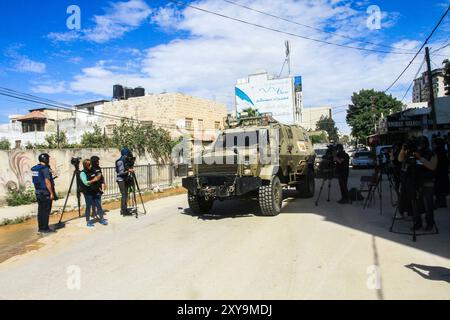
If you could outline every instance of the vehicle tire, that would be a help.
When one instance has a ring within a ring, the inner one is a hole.
[[[269,184],[263,184],[259,189],[258,199],[262,217],[263,216],[277,216],[281,211],[283,198],[282,193],[282,186],[280,180],[277,176],[273,176]]]
[[[296,185],[296,188],[301,198],[310,198],[314,197],[315,191],[315,177],[314,173],[310,170],[304,180],[300,182]]]
[[[209,214],[212,208],[214,201],[215,200],[206,200],[205,198],[189,193],[188,194],[188,201],[190,209],[196,214],[201,215],[205,215]]]

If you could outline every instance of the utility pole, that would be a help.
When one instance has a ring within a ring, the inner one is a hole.
[[[433,131],[437,131],[437,123],[435,105],[434,93],[433,82],[433,78],[432,74],[431,63],[429,47],[426,47],[425,50],[427,66],[427,74],[428,84],[429,96],[428,103],[429,107],[431,110],[431,115],[433,123]]]

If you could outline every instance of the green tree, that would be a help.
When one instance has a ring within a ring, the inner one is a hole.
[[[167,130],[150,125],[145,125],[137,124],[127,121],[122,121],[120,125],[115,128],[113,132],[112,143],[117,148],[127,147],[134,152],[143,155],[146,151],[151,155],[153,159],[159,163],[165,163],[170,160],[171,151],[177,142],[172,140],[170,134]]]
[[[386,116],[392,113],[400,112],[403,106],[402,102],[393,97],[383,92],[378,92],[372,89],[368,90],[363,89],[358,93],[354,93],[352,97],[352,102],[347,113],[347,122],[352,129],[352,135],[360,141],[366,141],[368,137],[375,132],[375,126],[381,118],[382,114]]]
[[[47,145],[47,149],[67,148],[69,145],[66,133],[62,130],[61,132],[49,135],[48,134],[45,138]]]
[[[87,132],[82,135],[81,143],[81,147],[86,148],[106,148],[110,147],[112,143],[111,140],[106,134],[102,133],[101,129],[98,125],[94,125],[93,130],[94,128],[93,132]]]
[[[450,60],[447,59],[443,61],[444,69],[444,78],[445,94],[446,96],[450,96]]]
[[[255,117],[259,115],[260,114],[258,110],[259,109],[255,109],[250,107],[246,109],[243,109],[241,114],[243,113],[247,113],[249,117]]]
[[[350,144],[350,137],[348,135],[344,135],[340,137],[339,142],[339,143],[343,145],[347,145]]]
[[[319,134],[309,134],[311,139],[311,141],[313,145],[318,144],[323,144],[328,143],[328,138],[326,133],[324,132],[323,132]]]
[[[338,129],[335,122],[332,118],[322,116],[316,125],[316,130],[322,130],[327,132],[330,140],[332,140],[336,142],[339,140]]]
[[[10,142],[9,141],[9,140],[3,138],[3,139],[0,140],[0,150],[10,150],[11,146]]]

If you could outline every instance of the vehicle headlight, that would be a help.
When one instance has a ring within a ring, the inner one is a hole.
[[[194,172],[192,171],[188,171],[188,177],[190,177],[194,176]]]

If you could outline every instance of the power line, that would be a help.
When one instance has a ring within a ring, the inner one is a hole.
[[[448,8],[432,31],[413,58],[406,67],[395,80],[384,92],[388,92],[401,78],[406,72],[420,53],[423,49],[428,43],[431,38],[439,27],[447,15],[450,10],[450,6],[448,6]]]
[[[415,79],[417,79],[418,76],[422,69],[424,65],[426,60],[424,59],[417,72],[413,79],[413,80],[405,93],[402,99],[401,100],[402,103],[406,97],[411,89],[414,83]]]
[[[228,16],[221,13],[216,12],[205,9],[183,2],[177,1],[177,3],[196,10],[214,15],[227,19],[256,27],[262,29],[268,30],[274,32],[291,36],[319,43],[336,46],[344,48],[378,53],[391,54],[404,55],[409,53],[371,49],[354,46],[347,45],[335,43],[329,41],[312,38],[289,32],[269,27],[259,24],[254,23],[244,20]]]
[[[315,27],[301,23],[285,18],[266,12],[256,9],[250,7],[233,1],[227,0],[222,0],[225,2],[252,11],[274,18],[307,28],[320,32],[329,34],[350,40],[371,45],[397,50],[398,48],[391,46],[385,45],[354,38],[349,36],[344,35],[339,33],[325,30]],[[411,51],[407,52],[405,50],[404,54],[412,54],[416,52]]]
[[[72,106],[52,100],[42,98],[10,89],[2,87],[0,87],[0,95],[5,96],[24,101],[32,102],[37,104],[55,108],[58,110],[62,110],[89,115],[95,115],[96,117],[119,121],[124,120],[141,124],[144,122],[139,120],[131,118],[109,114],[102,112],[94,111],[93,114],[88,111],[82,110],[77,109],[76,107]],[[154,125],[158,127],[171,128],[172,130],[175,126],[159,123],[153,122]]]

